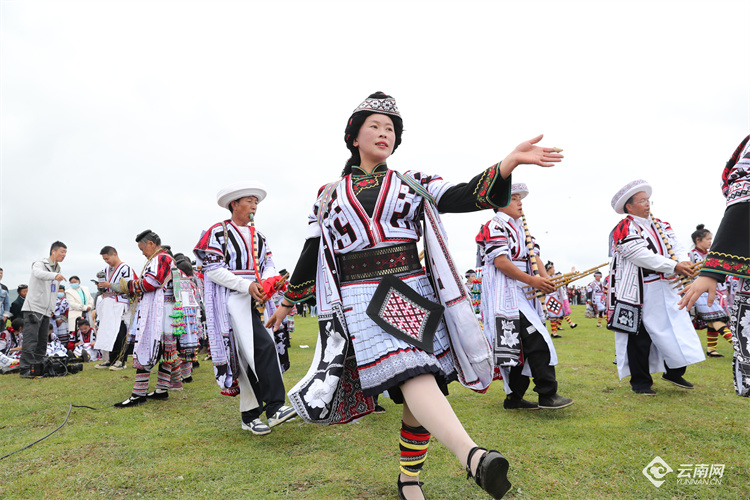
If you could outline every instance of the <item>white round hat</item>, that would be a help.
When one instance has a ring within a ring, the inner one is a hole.
[[[524,199],[529,193],[529,189],[525,183],[514,183],[511,187],[511,195],[515,194],[519,194],[521,199]]]
[[[652,193],[652,188],[648,182],[642,179],[638,179],[630,182],[620,189],[612,198],[611,203],[612,208],[619,214],[624,214],[624,207],[628,199],[637,193],[643,191],[650,197]]]
[[[241,183],[236,183],[222,188],[217,194],[217,202],[219,206],[228,209],[231,202],[249,196],[255,196],[260,203],[266,197],[267,193],[266,187],[262,183],[256,182],[243,182]]]

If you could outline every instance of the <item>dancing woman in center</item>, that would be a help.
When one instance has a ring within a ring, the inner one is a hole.
[[[373,397],[387,389],[395,403],[404,403],[400,441],[400,474],[397,481],[400,499],[424,498],[419,478],[432,434],[455,455],[472,478],[494,498],[501,498],[511,486],[507,478],[508,462],[499,452],[478,447],[464,429],[446,398],[448,382],[459,379],[463,385],[483,393],[493,378],[490,348],[476,321],[470,299],[450,256],[438,213],[475,211],[506,206],[510,200],[511,172],[520,164],[552,166],[563,158],[553,149],[535,145],[543,136],[522,143],[501,162],[485,170],[465,184],[452,184],[435,175],[414,171],[400,173],[389,169],[385,162],[401,142],[403,123],[394,99],[378,91],[357,107],[347,122],[344,139],[351,154],[340,179],[321,188],[310,216],[305,245],[280,308],[270,319],[267,326],[277,326],[295,304],[316,297],[320,334],[310,372],[289,392],[291,402],[305,421],[324,424],[345,423],[374,411]],[[424,236],[427,272],[421,267],[416,242]]]

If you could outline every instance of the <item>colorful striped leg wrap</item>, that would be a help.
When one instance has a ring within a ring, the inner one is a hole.
[[[158,375],[156,389],[160,392],[167,391],[170,387],[170,382],[172,374],[172,368],[171,363],[163,362],[159,364],[157,375]]]
[[[718,333],[715,329],[708,325],[707,330],[707,351],[711,352],[716,350],[717,345],[718,341]]]
[[[569,315],[567,315],[564,317],[568,324],[572,327],[577,326],[571,319]]]
[[[136,371],[133,391],[133,395],[145,397],[148,391],[149,384],[149,380],[150,372],[146,370],[138,369]]]
[[[557,332],[561,324],[561,323],[560,319],[550,319],[550,322],[553,336]]]
[[[172,390],[183,390],[183,380],[181,367],[182,361],[179,357],[177,359],[169,363],[170,375],[170,384],[169,388]]]
[[[181,376],[183,380],[189,377],[191,377],[192,373],[193,364],[192,361],[184,361],[184,359],[181,363]]]
[[[431,435],[424,427],[410,427],[402,421],[399,444],[400,452],[400,471],[404,474],[413,477],[418,476],[424,464]]]
[[[723,338],[730,342],[732,342],[732,334],[730,328],[726,325],[718,329],[717,333],[723,336]]]

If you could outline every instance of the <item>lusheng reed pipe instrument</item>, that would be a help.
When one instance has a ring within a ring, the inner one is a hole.
[[[552,277],[549,277],[556,289],[560,287],[565,279],[571,278],[580,274],[577,270],[573,272],[564,274]],[[523,287],[527,298],[530,298],[534,295],[541,296],[537,294],[538,290],[534,289],[533,287],[527,286],[528,287]],[[545,294],[540,292],[542,296]]]
[[[581,272],[567,273],[569,275],[557,276],[553,279],[556,288],[560,288],[562,286],[566,286],[571,283],[596,272],[602,267],[609,265],[610,264],[606,262],[604,263]],[[540,298],[545,295],[542,291],[531,289],[526,295],[527,299],[533,297]]]
[[[706,259],[701,260],[701,261],[694,263],[690,266],[690,270],[691,276],[673,275],[674,277],[668,280],[673,284],[673,289],[677,289],[686,286],[692,282],[700,271]]]
[[[521,210],[521,215],[526,244],[528,249],[529,257],[533,274],[533,276],[540,276],[537,260],[537,256],[534,247],[533,240],[532,240],[526,219],[525,215]],[[542,310],[546,311],[545,305],[543,301],[540,301],[542,308]]]
[[[259,266],[259,251],[257,231],[254,225],[254,214],[250,214],[250,218],[249,225],[251,237],[252,256],[255,276],[258,284],[262,287],[262,283]],[[283,277],[274,284],[274,288],[278,291],[283,285],[289,277],[289,273],[285,273]],[[256,301],[256,308],[262,316],[266,301],[270,300],[270,296],[263,301]]]
[[[653,217],[653,213],[649,212],[649,216],[654,224],[660,237],[668,252],[670,259],[676,262],[679,262],[667,237],[659,221]],[[681,276],[676,273],[669,276],[664,277],[673,283],[672,279],[675,278],[680,282],[672,288],[679,289],[687,285],[694,277],[695,273],[693,272],[691,276]]]
[[[556,284],[565,280],[568,279],[572,278],[582,273],[578,271],[574,271],[572,272],[563,274],[548,278],[551,280]],[[556,286],[557,289],[560,286]]]
[[[676,262],[679,262],[668,239],[662,228],[661,223],[657,219],[653,217],[653,213],[649,212],[649,216],[654,224],[661,239],[666,248],[670,258]]]

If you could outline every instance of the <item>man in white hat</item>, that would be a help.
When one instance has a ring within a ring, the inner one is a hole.
[[[541,408],[554,409],[563,408],[573,404],[573,400],[557,394],[557,383],[554,367],[557,363],[557,356],[551,337],[546,329],[541,304],[536,297],[529,299],[525,296],[529,288],[552,294],[555,290],[554,283],[549,279],[536,247],[534,255],[530,256],[523,220],[522,201],[529,193],[526,184],[518,183],[511,186],[511,201],[507,207],[498,209],[494,217],[482,227],[476,238],[482,265],[482,292],[481,309],[484,322],[484,330],[493,349],[495,364],[503,376],[506,399],[503,405],[505,409],[517,409],[534,410]],[[530,382],[530,376],[534,376],[535,390],[539,395],[538,404],[523,399]],[[529,234],[530,244],[535,245]],[[538,275],[533,270],[536,266]]]
[[[627,215],[614,229],[611,236],[613,257],[610,268],[608,328],[615,331],[618,373],[621,379],[629,375],[632,390],[639,395],[655,395],[651,373],[664,372],[662,379],[684,389],[693,389],[694,385],[683,378],[687,365],[705,360],[701,344],[687,311],[678,309],[679,296],[670,281],[676,273],[687,277],[692,274],[687,252],[678,241],[670,225],[653,217],[650,212],[652,187],[644,180],[636,180],[621,188],[612,199],[611,204],[615,212]]]
[[[258,204],[266,197],[266,189],[261,183],[239,183],[223,188],[217,195],[217,203],[231,212],[231,219],[215,224],[204,233],[193,251],[204,268],[204,294],[209,342],[217,380],[223,394],[234,396],[239,393],[243,429],[258,435],[269,434],[273,427],[295,417],[295,409],[285,405],[285,391],[273,336],[263,325],[257,305],[266,301],[272,293],[275,282],[279,279],[265,237],[256,230],[253,223]],[[263,411],[267,414],[268,424],[259,419]]]

